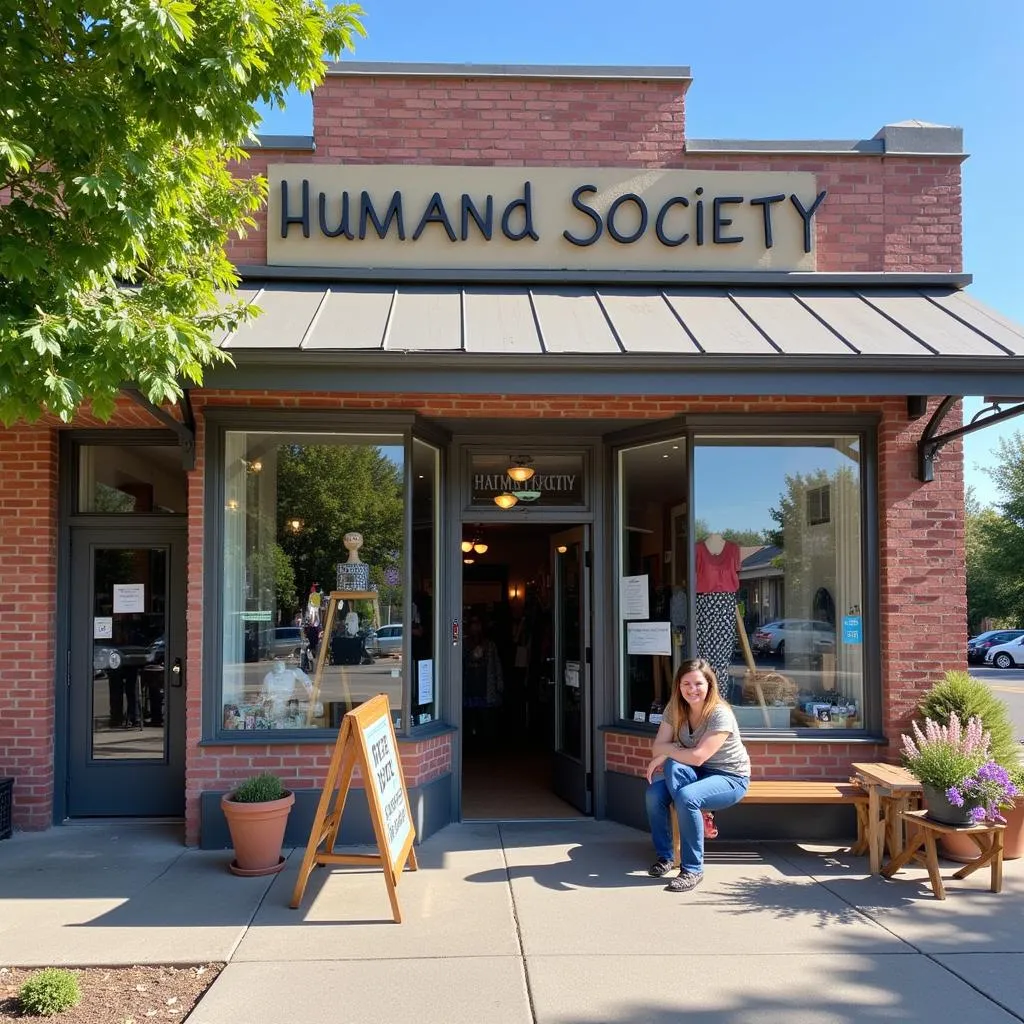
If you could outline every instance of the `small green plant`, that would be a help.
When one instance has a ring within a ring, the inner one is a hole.
[[[933,685],[921,700],[917,710],[923,719],[931,719],[941,725],[949,725],[951,713],[956,713],[961,723],[966,723],[973,717],[979,718],[984,730],[990,734],[989,754],[992,759],[1010,771],[1018,765],[1021,747],[1015,740],[1012,720],[1006,703],[995,696],[986,682],[975,678],[965,671],[950,670],[946,672],[944,678]]]
[[[73,972],[64,969],[48,968],[37,973],[24,982],[18,993],[18,1002],[23,1013],[40,1016],[51,1016],[65,1011],[75,1006],[80,1002],[81,994],[77,977]]]
[[[231,797],[233,801],[243,803],[253,803],[264,802],[282,799],[286,793],[280,777],[268,772],[251,777],[240,784],[234,791]]]

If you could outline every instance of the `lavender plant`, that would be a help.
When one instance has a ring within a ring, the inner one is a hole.
[[[901,738],[903,748],[902,759],[905,766],[924,784],[946,791],[961,784],[989,760],[990,735],[983,730],[981,719],[976,716],[969,717],[966,728],[962,728],[958,715],[953,711],[946,726],[926,717],[923,731],[916,721],[912,723],[912,735],[903,734]]]

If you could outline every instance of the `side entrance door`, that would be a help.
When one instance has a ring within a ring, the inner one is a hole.
[[[551,553],[554,619],[555,749],[553,787],[558,796],[586,814],[592,814],[591,705],[590,566],[589,526],[581,526],[551,536]]]
[[[71,530],[71,630],[68,670],[68,745],[67,812],[70,817],[107,816],[182,816],[184,812],[185,696],[185,579],[186,533],[182,527],[121,527],[116,530],[82,527]]]

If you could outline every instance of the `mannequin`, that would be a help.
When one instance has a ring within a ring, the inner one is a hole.
[[[714,667],[720,695],[728,700],[731,683],[729,669],[736,638],[736,610],[739,585],[740,548],[735,542],[725,540],[720,534],[710,533],[695,545],[697,637],[697,653]]]
[[[369,566],[361,561],[358,553],[364,542],[363,535],[355,530],[344,533],[343,544],[348,553],[347,562],[337,564],[337,586],[339,591],[369,591]]]
[[[289,702],[309,699],[312,693],[312,685],[308,676],[299,669],[286,666],[281,659],[275,659],[272,667],[264,677],[261,690],[261,700],[265,707],[268,720],[276,724],[288,724],[289,714]]]

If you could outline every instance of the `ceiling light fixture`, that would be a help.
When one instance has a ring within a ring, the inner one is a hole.
[[[486,553],[488,549],[488,544],[477,541],[472,544],[472,550],[476,553],[481,555]]]
[[[506,471],[506,475],[511,479],[519,483],[525,482],[529,480],[534,476],[535,472],[534,468],[530,465],[531,457],[529,456],[520,455],[511,459],[511,464]]]
[[[469,565],[470,565],[474,564],[475,560],[476,559],[470,558],[464,558],[463,560],[464,564]]]
[[[462,552],[466,553],[470,552],[473,548],[473,541],[465,540],[461,542],[461,548]]]
[[[560,554],[565,554],[568,550],[566,545],[559,545],[556,550]]]
[[[494,503],[503,510],[508,510],[517,504],[519,499],[513,493],[505,492],[494,497]]]

